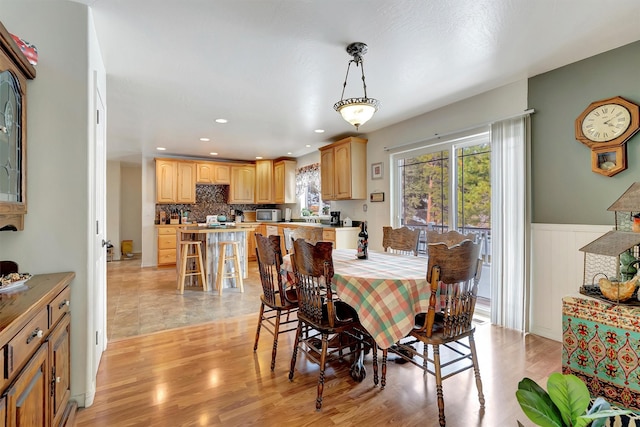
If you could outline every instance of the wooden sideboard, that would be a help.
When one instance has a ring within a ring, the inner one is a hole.
[[[70,272],[34,275],[24,286],[0,294],[0,357],[3,374],[0,378],[0,426],[62,426],[72,424],[75,417],[76,403],[70,401],[70,283],[76,274]]]

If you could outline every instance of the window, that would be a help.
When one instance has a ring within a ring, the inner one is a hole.
[[[322,201],[321,196],[320,163],[316,163],[296,169],[296,194],[301,211],[302,216],[315,215],[329,215],[330,205]]]

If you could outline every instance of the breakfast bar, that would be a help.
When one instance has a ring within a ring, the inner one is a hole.
[[[203,251],[206,282],[207,290],[212,291],[215,287],[215,280],[217,276],[218,263],[218,259],[220,255],[220,247],[219,242],[226,241],[235,241],[239,243],[238,247],[240,260],[241,272],[243,278],[247,278],[248,266],[248,239],[256,227],[252,225],[241,225],[222,225],[213,227],[201,226],[188,226],[177,228],[177,259],[180,260],[180,241],[185,240],[201,240],[204,244]],[[223,288],[228,288],[233,286],[230,280],[224,280],[223,284]],[[176,267],[179,275],[179,262]]]

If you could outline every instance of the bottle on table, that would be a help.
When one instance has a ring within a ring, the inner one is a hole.
[[[358,235],[357,256],[358,259],[368,259],[368,235],[366,221],[363,221],[360,225],[360,231]]]

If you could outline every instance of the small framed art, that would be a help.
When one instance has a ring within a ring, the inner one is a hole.
[[[384,192],[378,192],[374,193],[370,193],[370,202],[383,202],[384,200]]]
[[[371,166],[371,178],[374,179],[382,179],[383,177],[383,164],[384,163],[381,162],[377,163],[373,163]]]

